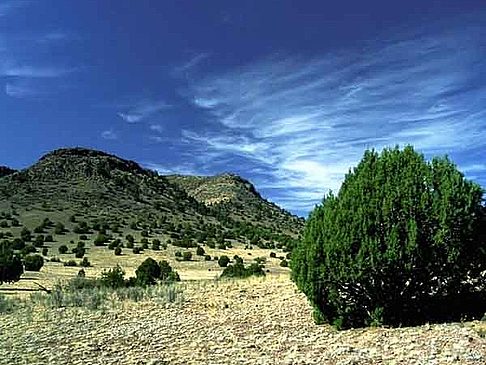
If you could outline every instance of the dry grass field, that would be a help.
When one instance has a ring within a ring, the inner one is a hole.
[[[311,308],[286,274],[244,280],[214,281],[186,281],[176,284],[176,294],[171,300],[163,293],[138,302],[113,299],[97,310],[82,308],[49,308],[36,301],[17,309],[14,313],[0,316],[0,364],[33,364],[182,364],[408,364],[486,364],[486,344],[484,323],[455,323],[396,329],[378,328],[337,331],[326,325],[316,326],[311,319]]]

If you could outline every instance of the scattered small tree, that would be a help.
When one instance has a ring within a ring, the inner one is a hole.
[[[24,266],[26,271],[40,271],[44,264],[44,260],[42,256],[38,255],[29,255],[31,256],[26,256],[24,259]]]
[[[230,260],[228,256],[224,255],[218,259],[218,263],[220,267],[227,267],[230,262]]]
[[[156,283],[156,279],[160,278],[161,274],[161,269],[159,264],[155,260],[151,258],[147,258],[136,270],[135,272],[138,283],[143,286],[148,285],[152,285]]]
[[[90,267],[91,265],[91,264],[88,259],[87,257],[84,257],[82,261],[80,262],[80,266],[85,267]]]
[[[22,263],[20,258],[16,255],[8,248],[0,244],[0,285],[4,283],[4,282],[9,283],[15,282],[19,280],[24,271]]]
[[[205,255],[205,251],[203,247],[199,246],[196,249],[196,255],[200,256],[204,256]]]

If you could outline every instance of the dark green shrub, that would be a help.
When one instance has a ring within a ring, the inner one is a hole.
[[[83,248],[78,247],[78,248],[74,249],[76,250],[75,253],[75,257],[78,258],[83,258],[83,257],[85,254],[85,249]]]
[[[61,245],[60,247],[59,245],[58,252],[61,254],[66,254],[68,251],[68,247],[65,245]]]
[[[205,259],[204,257],[205,261],[211,261],[211,259],[212,259],[210,255],[205,255]]]
[[[227,267],[230,261],[229,257],[225,255],[223,255],[218,259],[218,263],[220,267]]]
[[[180,281],[180,278],[177,272],[171,267],[167,261],[163,260],[159,263],[160,269],[160,279],[164,281]]]
[[[196,249],[196,255],[200,256],[204,256],[205,255],[205,251],[203,247],[199,246]]]
[[[141,252],[141,248],[139,247],[134,247],[132,251],[134,254],[140,254]]]
[[[127,242],[132,243],[132,245],[135,241],[133,235],[129,234],[127,234],[126,237]]]
[[[154,239],[152,243],[152,250],[158,250],[156,251],[160,250],[160,240],[156,239]]]
[[[14,238],[12,242],[12,249],[17,250],[21,250],[25,247],[25,243],[22,239],[18,238]]]
[[[94,243],[94,245],[97,246],[104,246],[107,241],[107,236],[101,233],[95,238]]]
[[[42,254],[43,256],[47,256],[48,254],[48,249],[49,248],[45,247],[42,249]]]
[[[26,271],[40,271],[44,264],[44,260],[42,256],[38,255],[29,255],[31,256],[26,256],[24,259],[24,266]]]
[[[237,255],[236,255],[232,258],[234,259],[236,263],[243,263],[243,259]]]
[[[64,234],[65,231],[65,227],[63,223],[59,222],[58,222],[55,227],[54,232],[55,234],[60,235]]]
[[[141,232],[141,236],[143,237],[147,237],[149,236],[149,232],[146,230],[142,230]]]
[[[147,258],[136,270],[135,272],[138,284],[143,286],[147,285],[151,285],[155,284],[156,280],[160,278],[161,274],[161,269],[159,264],[155,260],[151,258]]]
[[[269,258],[276,258],[276,253],[275,252],[271,252],[269,256],[271,257]]]
[[[182,257],[183,261],[190,261],[192,258],[192,253],[190,251],[186,251],[182,253]]]
[[[129,248],[133,249],[134,247],[134,243],[132,242],[127,242],[127,248]]]
[[[18,281],[23,273],[24,269],[21,260],[18,256],[13,253],[13,251],[5,247],[0,247],[0,285],[4,283],[4,282],[9,283]]]
[[[125,273],[123,269],[118,265],[111,269],[102,272],[100,282],[102,286],[115,289],[118,288],[125,287],[126,285],[124,277]]]
[[[177,257],[181,258],[182,256],[182,252],[178,251],[175,252],[175,257]]]
[[[29,244],[30,245],[26,245],[21,251],[21,255],[23,256],[27,256],[28,254],[37,252],[37,250],[34,246]]]
[[[39,234],[44,232],[44,226],[42,225],[35,227],[33,231],[34,233]]]
[[[87,235],[83,234],[82,233],[79,237],[79,239],[85,241],[83,240],[88,240],[88,239]]]
[[[143,242],[145,243],[142,243],[141,247],[144,251],[145,250],[149,248],[149,246],[147,242]]]
[[[60,259],[56,257],[52,257],[49,261],[51,262],[55,262],[58,263],[62,261]]]
[[[80,262],[80,266],[85,267],[90,267],[91,265],[91,264],[88,259],[87,257],[84,257],[82,261]]]
[[[72,260],[71,260],[64,262],[63,265],[69,267],[76,267],[77,265],[76,261]]]
[[[252,276],[264,276],[265,274],[264,270],[262,265],[254,263],[245,268],[244,264],[241,262],[236,262],[235,264],[227,266],[223,271],[221,275],[222,278],[246,278]]]
[[[39,235],[35,238],[34,242],[34,246],[37,247],[42,247],[44,243],[44,237],[43,235]]]
[[[49,234],[45,236],[44,241],[45,242],[54,242],[53,236]]]
[[[457,320],[464,316],[477,315],[476,311],[483,312],[486,305],[486,293],[476,291],[472,283],[486,267],[485,238],[480,236],[480,225],[484,224],[481,187],[467,180],[447,158],[436,158],[428,162],[410,146],[401,151],[397,149],[385,149],[381,154],[367,150],[358,166],[347,174],[338,195],[329,194],[311,214],[307,222],[304,237],[292,253],[292,277],[314,306],[318,317],[339,327],[355,327],[380,324],[393,325],[409,325],[432,321]]]
[[[31,241],[31,234],[30,230],[25,227],[21,230],[20,236],[21,238],[24,242],[28,242]]]
[[[280,265],[282,267],[288,267],[288,261],[286,259],[282,259],[284,260],[281,260]]]
[[[117,256],[120,256],[122,253],[122,249],[120,247],[116,247],[114,250],[114,254]]]
[[[114,241],[110,242],[108,245],[108,249],[113,250],[117,247],[118,247],[117,243]]]

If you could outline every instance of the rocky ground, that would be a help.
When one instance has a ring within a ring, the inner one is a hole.
[[[310,306],[286,276],[269,278],[224,282],[197,282],[181,284],[182,293],[173,304],[158,300],[135,303],[131,302],[113,303],[103,310],[91,311],[87,309],[46,309],[40,306],[22,309],[12,314],[0,315],[0,364],[25,364],[193,364],[427,364],[486,364],[486,341],[478,330],[484,323],[447,324],[395,329],[380,328],[337,331],[328,326],[317,326],[312,323]]]

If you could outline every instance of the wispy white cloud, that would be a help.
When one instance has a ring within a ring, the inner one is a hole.
[[[5,65],[2,67],[0,67],[0,73],[2,76],[17,77],[42,78],[53,78],[63,76],[75,70],[70,69],[59,67],[54,67],[50,66],[44,67],[40,66],[20,65],[13,66]]]
[[[368,44],[358,51],[353,49],[310,59],[280,55],[219,74],[193,81],[189,89],[193,104],[210,115],[220,126],[204,134],[188,131],[183,131],[183,137],[199,145],[215,158],[231,154],[257,162],[259,166],[266,166],[266,175],[260,179],[260,185],[270,190],[271,198],[291,209],[308,210],[330,189],[337,190],[349,168],[358,162],[365,148],[381,149],[387,146],[411,144],[426,154],[463,153],[472,148],[486,148],[486,85],[478,81],[484,73],[485,41],[466,26],[444,31],[403,36],[378,44]]]
[[[150,162],[144,162],[143,166],[151,170],[157,171],[161,175],[184,175],[201,176],[205,174],[198,170],[191,164],[185,164],[174,166],[170,166],[163,164],[156,163]]]
[[[162,133],[164,131],[164,127],[162,125],[158,124],[151,124],[149,127],[150,130],[158,133]]]
[[[189,60],[173,69],[173,74],[177,76],[183,75],[191,71],[199,65],[210,57],[210,54],[205,52],[201,52],[201,53],[196,54],[189,59]]]
[[[28,85],[24,83],[12,82],[7,82],[5,85],[5,94],[11,97],[21,98],[26,97],[37,96],[38,94],[37,90],[36,90],[32,88]]]
[[[158,135],[149,135],[148,137],[152,142],[159,143],[168,142],[170,141],[166,138],[162,137]]]
[[[101,137],[104,139],[109,140],[116,140],[118,139],[118,135],[114,130],[110,129],[111,130],[106,130],[101,133]]]
[[[2,1],[0,4],[0,17],[6,16],[12,14],[12,12],[28,4],[31,1],[21,0],[14,0],[16,1],[10,0],[12,1]]]
[[[136,123],[160,111],[170,108],[171,106],[163,101],[143,100],[129,107],[125,107],[126,110],[117,113],[117,115],[125,121],[129,123]]]

